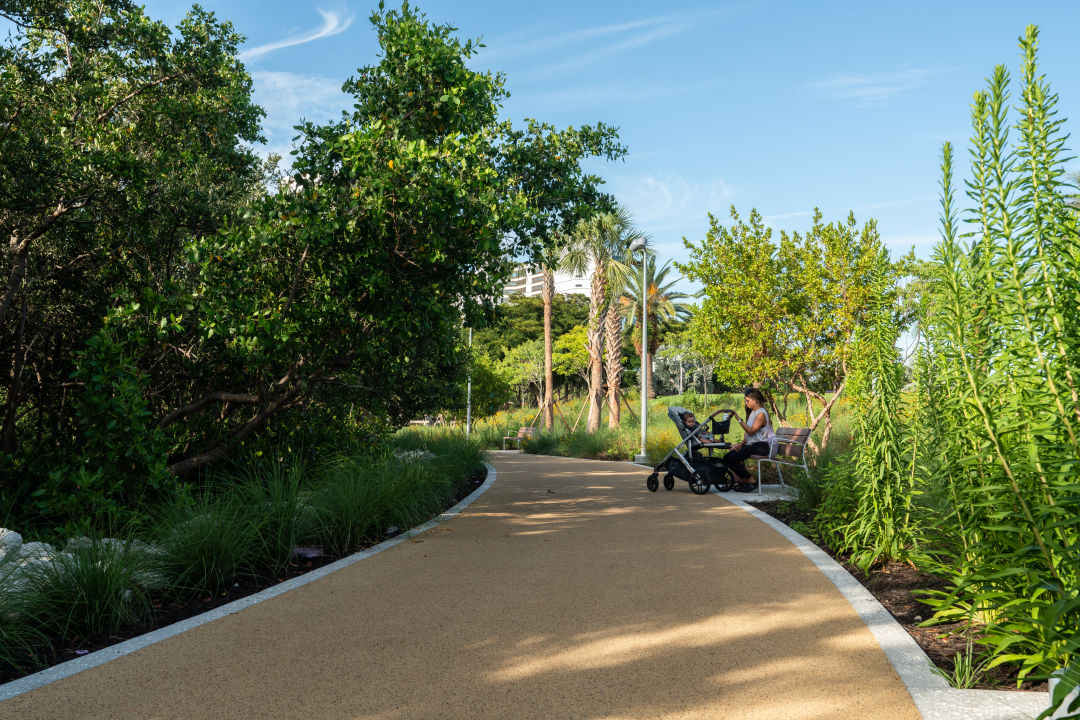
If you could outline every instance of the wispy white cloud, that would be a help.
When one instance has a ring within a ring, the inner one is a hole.
[[[285,72],[256,71],[252,73],[254,86],[253,99],[267,111],[264,129],[267,141],[264,151],[278,153],[288,162],[291,139],[296,134],[293,128],[303,119],[319,122],[324,122],[337,118],[348,105],[348,96],[341,91],[342,80],[322,76]]]
[[[660,40],[683,33],[696,27],[711,17],[731,12],[736,6],[732,5],[714,9],[706,12],[688,13],[651,17],[627,22],[559,32],[538,36],[516,36],[497,40],[489,44],[482,57],[484,63],[510,56],[531,56],[537,69],[523,77],[534,77],[568,73]],[[556,62],[544,62],[552,57]]]
[[[674,172],[662,172],[627,176],[615,175],[609,179],[604,189],[613,193],[621,205],[631,209],[637,226],[662,244],[671,243],[681,245],[680,239],[684,234],[692,238],[703,236],[708,226],[708,213],[725,214],[735,190],[722,179],[717,178],[701,182],[691,182]]]
[[[701,92],[713,87],[709,85],[682,85],[671,83],[626,84],[622,83],[599,83],[574,86],[563,84],[552,90],[532,92],[524,96],[528,105],[543,108],[557,107],[561,109],[599,107],[610,108],[616,106],[624,106],[639,107],[644,103],[663,99],[683,96],[690,92]],[[543,115],[538,108],[532,112]],[[640,158],[641,153],[635,153],[635,157]]]
[[[515,55],[536,54],[543,54],[567,45],[599,37],[624,33],[671,23],[674,20],[670,17],[655,17],[635,21],[557,33],[536,37],[530,33],[528,40],[518,40],[517,36],[505,38],[488,45],[484,52],[484,60]]]
[[[894,199],[865,204],[847,209],[843,211],[845,218],[849,209],[858,219],[861,214],[887,208],[902,207],[927,204],[937,200],[936,195],[923,195],[915,197]],[[792,221],[813,216],[813,209],[767,215],[762,218],[767,225],[778,228],[789,229],[796,227]]]
[[[320,28],[287,38],[254,47],[239,54],[239,59],[245,62],[280,49],[310,42],[333,36],[345,31],[354,22],[355,16],[351,15],[346,17],[336,12],[316,9],[323,19],[323,23]]]
[[[808,217],[812,216],[812,211],[806,210],[764,216],[763,221],[770,226],[774,226],[782,222],[799,218]]]
[[[920,68],[912,68],[889,73],[849,74],[837,74],[803,84],[803,88],[823,98],[849,102],[860,107],[877,106],[882,105],[897,97],[914,91],[928,82],[930,78],[943,72],[943,69]]]
[[[679,34],[688,29],[688,25],[674,23],[653,28],[645,32],[641,32],[614,43],[598,47],[576,55],[571,55],[561,62],[546,65],[525,76],[547,76],[557,74],[567,74],[606,59],[649,44],[657,40]]]
[[[934,246],[941,240],[940,233],[904,234],[895,234],[882,232],[882,241],[894,256],[899,256],[913,250],[918,258],[928,259],[932,256]]]

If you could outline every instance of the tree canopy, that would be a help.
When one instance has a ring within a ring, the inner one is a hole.
[[[766,391],[794,389],[806,397],[809,427],[824,421],[827,428],[822,442],[828,442],[831,406],[843,391],[855,331],[868,314],[875,287],[895,295],[897,281],[907,262],[887,262],[888,278],[878,283],[870,282],[880,260],[887,255],[872,219],[859,228],[853,213],[845,221],[826,225],[817,210],[810,230],[804,234],[783,232],[777,244],[756,209],[745,222],[732,206],[732,224],[726,227],[710,214],[710,227],[705,239],[697,244],[685,242],[691,259],[676,265],[691,279],[703,283],[704,300],[691,325],[695,349],[705,358],[716,363],[716,378],[729,386],[761,385]]]
[[[543,258],[556,230],[601,201],[599,177],[582,171],[581,158],[621,154],[614,129],[602,124],[561,130],[531,119],[521,131],[499,117],[507,93],[502,75],[469,68],[477,46],[408,5],[371,14],[381,55],[344,84],[355,103],[337,122],[301,124],[290,176],[277,192],[267,192],[256,159],[244,143],[257,141],[260,110],[250,102],[251,80],[235,56],[240,36],[197,7],[180,25],[177,38],[129,2],[107,0],[48,7],[37,3],[3,4],[18,28],[2,51],[0,222],[9,238],[0,315],[1,360],[17,370],[0,381],[5,405],[0,482],[56,497],[95,482],[113,501],[136,502],[132,487],[166,487],[165,468],[179,476],[234,453],[241,442],[290,414],[320,412],[345,405],[383,432],[422,412],[461,404],[468,356],[461,342],[462,323],[480,328],[492,315],[515,258]]]

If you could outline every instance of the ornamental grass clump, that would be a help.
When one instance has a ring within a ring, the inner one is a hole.
[[[203,592],[216,593],[233,582],[237,575],[251,571],[251,562],[255,554],[258,521],[263,515],[262,509],[255,510],[245,502],[242,494],[230,488],[217,494],[207,489],[190,496],[180,498],[159,510],[157,518],[158,568],[169,581],[172,593],[181,597]]]
[[[22,583],[18,611],[25,623],[43,634],[62,638],[66,642],[77,644],[83,641],[105,638],[123,626],[134,624],[148,617],[152,610],[148,586],[154,577],[153,557],[146,547],[133,541],[92,540],[27,565],[20,572]]]
[[[390,488],[385,475],[389,461],[386,457],[370,462],[352,458],[341,458],[323,470],[322,476],[313,491],[311,501],[316,525],[314,535],[327,551],[335,555],[345,555],[376,539],[388,524],[386,520],[390,509]]]
[[[252,544],[251,564],[256,571],[276,574],[287,566],[292,559],[294,548],[310,535],[312,530],[304,480],[306,473],[302,465],[285,465],[273,462],[264,462],[239,471],[234,479],[236,492],[251,524]]]
[[[21,590],[22,582],[16,579],[18,565],[13,561],[0,557],[0,677],[9,673],[19,676],[38,670],[44,665],[44,652],[48,647],[47,637],[33,617],[27,604],[28,596]]]

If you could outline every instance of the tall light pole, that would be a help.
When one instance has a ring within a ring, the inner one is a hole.
[[[471,370],[471,363],[472,329],[470,326],[468,334],[468,342],[470,350],[470,369],[467,378],[467,406],[466,427],[466,431],[465,435],[467,440],[469,438],[471,429],[471,389],[472,385]]]
[[[642,334],[641,383],[641,437],[640,454],[634,458],[636,463],[648,464],[648,458],[646,452],[647,420],[647,298],[648,291],[646,274],[647,256],[647,239],[639,237],[632,242],[629,248],[631,255],[640,249],[642,255],[642,307],[641,330]]]

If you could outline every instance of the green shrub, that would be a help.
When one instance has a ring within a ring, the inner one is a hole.
[[[147,404],[145,383],[130,352],[110,327],[88,338],[84,349],[76,353],[77,365],[72,377],[83,385],[72,404],[83,443],[71,464],[53,470],[32,494],[38,511],[57,525],[86,518],[99,527],[115,524],[126,524],[139,518],[139,508],[145,499],[159,501],[168,498],[175,490],[177,484],[166,468],[167,442]]]
[[[567,456],[593,459],[608,459],[611,447],[616,443],[618,436],[618,431],[610,428],[602,428],[594,432],[578,431],[565,437],[560,445]]]
[[[693,389],[686,389],[681,396],[677,396],[678,404],[695,413],[701,412],[704,404],[703,396]]]
[[[522,450],[528,453],[546,455],[557,455],[560,447],[560,433],[556,431],[549,431],[545,430],[535,437],[526,439],[522,441]]]
[[[434,472],[453,480],[466,477],[482,469],[487,458],[487,454],[483,445],[473,438],[467,439],[460,434],[446,434],[431,438],[423,448],[437,457],[429,461]]]

